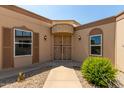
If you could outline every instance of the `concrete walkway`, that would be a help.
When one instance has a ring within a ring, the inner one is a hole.
[[[51,70],[45,83],[43,87],[46,88],[82,88],[81,84],[77,76],[76,75],[75,71],[73,70],[75,69],[64,67],[65,66],[60,66],[58,67],[57,67]]]

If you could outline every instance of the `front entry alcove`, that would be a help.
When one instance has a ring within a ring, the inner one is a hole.
[[[54,45],[53,43],[54,47],[53,46],[54,50],[53,48],[54,52],[53,50],[54,54],[53,52],[54,56],[54,60],[71,60],[71,56],[72,42],[72,35],[71,34],[63,33],[56,33],[58,34],[54,34]]]

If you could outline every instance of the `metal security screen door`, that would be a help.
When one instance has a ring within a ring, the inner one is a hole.
[[[58,34],[54,35],[54,60],[71,60],[71,35],[67,34]]]

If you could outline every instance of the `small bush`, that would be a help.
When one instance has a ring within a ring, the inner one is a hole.
[[[106,58],[100,57],[88,57],[83,63],[81,69],[81,71],[84,77],[85,78],[90,82],[93,84],[97,85],[95,86],[104,87],[109,87],[110,83],[115,80],[115,78],[117,70],[114,68],[113,67],[110,60]]]
[[[19,82],[21,82],[25,80],[25,74],[23,72],[19,72],[19,74],[17,80]]]

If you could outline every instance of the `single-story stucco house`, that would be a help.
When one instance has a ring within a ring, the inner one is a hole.
[[[16,6],[8,5],[1,5],[0,8],[0,70],[4,69],[13,68],[17,68],[31,65],[37,63],[50,61],[57,60],[72,60],[76,62],[81,62],[89,56],[91,55],[98,56],[102,56],[111,59],[112,63],[115,67],[121,71],[124,71],[124,12],[114,16],[86,24],[80,25],[82,24],[80,24],[74,20],[52,20],[41,16]]]

